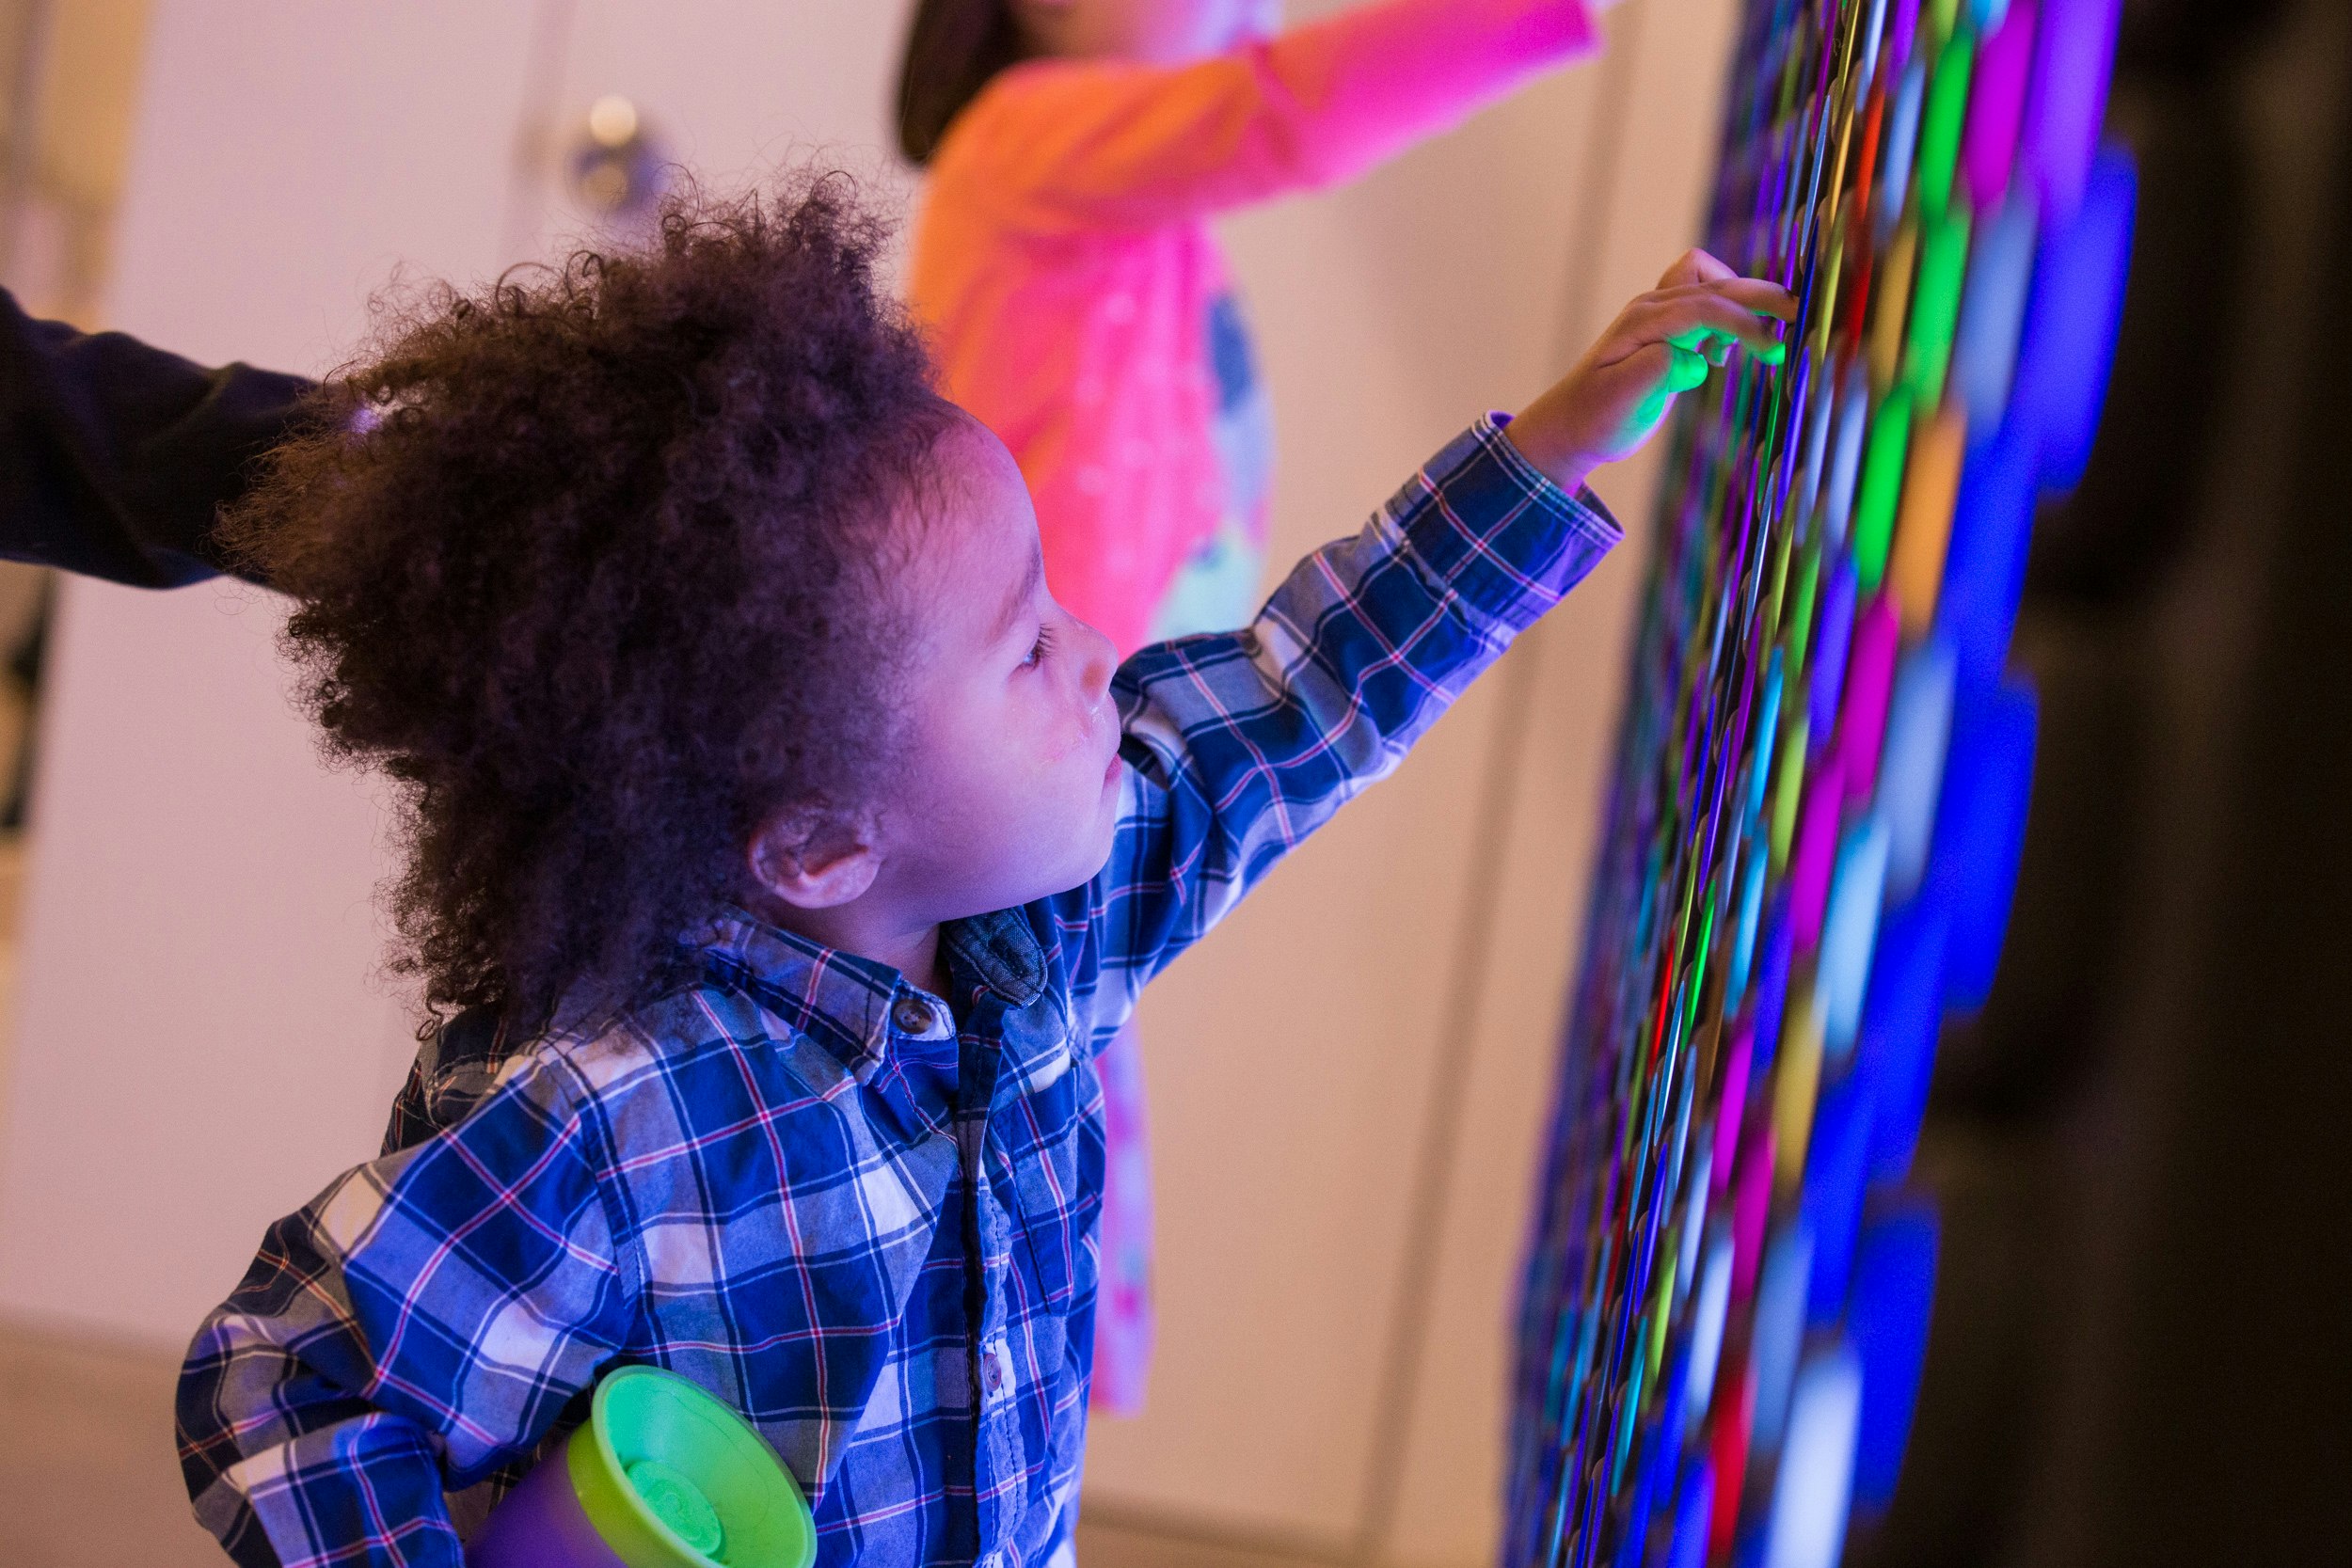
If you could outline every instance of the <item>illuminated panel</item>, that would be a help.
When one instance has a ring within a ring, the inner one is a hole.
[[[1521,1308],[1504,1557],[1508,1568],[1597,1563],[1826,1568],[1839,1558],[1851,1516],[1884,1508],[1896,1485],[1926,1343],[1937,1240],[1932,1206],[1905,1186],[1943,1015],[1980,1005],[1992,984],[2022,842],[2037,705],[2006,663],[2036,500],[2079,479],[2095,428],[2121,308],[2136,185],[2128,158],[2099,145],[2117,0],[1750,0],[1735,58],[1708,245],[1740,269],[1785,282],[1804,303],[1783,366],[1740,356],[1682,404],[1661,501]]]

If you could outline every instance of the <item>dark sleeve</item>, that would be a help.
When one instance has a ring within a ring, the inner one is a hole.
[[[27,316],[7,291],[0,291],[0,556],[140,586],[172,587],[229,569],[212,536],[218,513],[251,483],[255,460],[290,429],[311,382],[239,364],[210,370],[116,333],[93,334]]]

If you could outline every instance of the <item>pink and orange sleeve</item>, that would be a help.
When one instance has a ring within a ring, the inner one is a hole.
[[[941,150],[940,167],[986,182],[1002,218],[1032,230],[1144,227],[1177,221],[1351,177],[1422,136],[1443,130],[1591,46],[1596,33],[1582,0],[1382,0],[1285,32],[1277,39],[1194,64],[1170,68],[1111,60],[1042,60],[1009,70],[965,112]]]

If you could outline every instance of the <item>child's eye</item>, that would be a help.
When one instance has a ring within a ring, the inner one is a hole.
[[[1041,626],[1035,641],[1020,666],[1025,669],[1037,667],[1051,650],[1053,643],[1051,627]]]

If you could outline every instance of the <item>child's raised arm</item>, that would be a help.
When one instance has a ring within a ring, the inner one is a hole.
[[[1109,59],[1057,59],[1013,68],[966,110],[944,143],[932,173],[941,189],[967,188],[1001,217],[1023,228],[1135,226],[1166,223],[1348,178],[1589,48],[1595,36],[1584,0],[1382,0],[1207,60],[1176,68]]]
[[[1566,377],[1512,420],[1484,419],[1430,461],[1357,536],[1331,544],[1300,562],[1248,629],[1145,647],[1120,668],[1113,688],[1121,705],[1130,792],[1110,863],[1085,891],[1099,968],[1091,1022],[1099,1036],[1121,1022],[1141,984],[1212,927],[1269,867],[1362,788],[1387,774],[1464,689],[1597,563],[1621,533],[1582,483],[1593,468],[1634,451],[1661,422],[1672,400],[1738,346],[1777,362],[1783,344],[1767,317],[1790,318],[1795,301],[1775,284],[1741,277],[1695,250],[1624,310]]]

